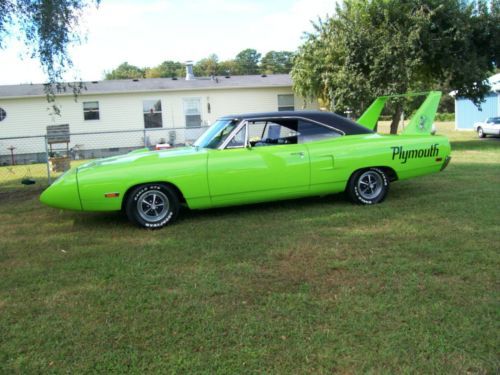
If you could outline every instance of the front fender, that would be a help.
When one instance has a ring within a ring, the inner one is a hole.
[[[177,187],[182,193],[188,206],[196,208],[201,203],[209,199],[207,172],[207,156],[205,152],[175,157],[162,157],[162,152],[150,153],[147,157],[121,164],[101,164],[79,171],[78,179],[82,209],[88,211],[113,211],[120,210],[127,191],[137,185],[162,182],[169,183]]]

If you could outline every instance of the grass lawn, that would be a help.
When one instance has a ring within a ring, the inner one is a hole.
[[[474,133],[457,133],[447,123],[438,128],[453,139],[453,160],[443,173],[393,184],[386,202],[372,207],[354,206],[341,195],[195,212],[185,210],[176,224],[155,232],[135,228],[118,214],[72,213],[44,207],[38,201],[39,186],[0,190],[0,373],[97,373],[335,373],[499,373],[499,325],[500,139],[478,140]]]

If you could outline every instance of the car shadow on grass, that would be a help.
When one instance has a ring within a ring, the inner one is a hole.
[[[125,214],[120,211],[113,211],[111,212],[68,212],[72,217],[75,221],[75,225],[89,226],[107,227],[127,224],[128,220]]]
[[[299,211],[303,209],[311,209],[317,207],[322,207],[326,204],[331,205],[340,204],[344,203],[349,204],[344,193],[339,193],[330,195],[291,199],[251,204],[246,204],[227,207],[221,207],[202,210],[191,210],[187,208],[183,208],[178,219],[180,222],[184,220],[189,220],[219,218],[223,218],[235,215],[241,216],[248,215],[252,216],[258,214],[265,214],[277,211],[282,211],[284,215],[292,211]]]
[[[351,205],[343,193],[335,194],[318,197],[311,197],[268,202],[207,209],[199,210],[192,210],[186,207],[181,207],[178,218],[172,225],[179,225],[185,222],[207,221],[223,219],[229,219],[232,217],[243,218],[249,216],[273,214],[278,211],[285,219],[290,212],[299,211],[305,209],[323,208],[325,204],[330,206],[337,205]],[[127,218],[125,212],[70,212],[68,211],[63,213],[73,220],[75,227],[90,229],[99,228],[114,228],[118,226],[125,226],[136,227]]]

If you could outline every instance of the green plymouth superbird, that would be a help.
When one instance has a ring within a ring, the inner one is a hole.
[[[187,205],[191,210],[345,192],[353,202],[368,205],[382,202],[387,195],[390,182],[438,172],[444,169],[450,160],[450,144],[446,137],[432,135],[432,124],[440,98],[441,92],[430,92],[401,135],[380,135],[373,131],[384,106],[389,96],[379,97],[356,122],[332,113],[317,111],[296,111],[244,114],[219,118],[192,146],[157,151],[137,150],[124,155],[92,161],[68,171],[43,192],[40,198],[42,202],[52,207],[82,211],[124,211],[132,222],[145,228],[159,228],[175,220],[181,205]]]

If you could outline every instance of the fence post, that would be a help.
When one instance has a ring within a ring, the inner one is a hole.
[[[143,139],[144,147],[147,147],[147,139],[146,128],[144,128],[143,133]]]
[[[47,171],[48,181],[48,185],[51,185],[51,179],[50,170],[49,159],[48,142],[47,135],[45,135],[44,138],[45,144],[46,162]]]

